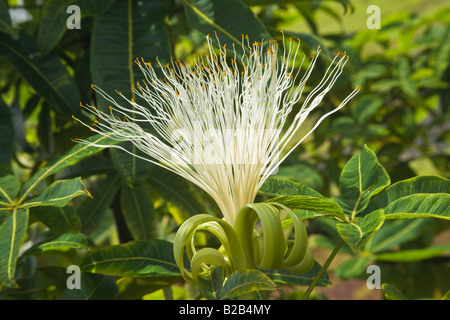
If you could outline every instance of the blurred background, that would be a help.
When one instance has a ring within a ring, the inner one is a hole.
[[[92,83],[113,94],[115,88],[127,94],[131,85],[142,77],[132,61],[139,56],[153,62],[157,56],[163,64],[173,59],[189,61],[205,50],[205,35],[216,31],[222,43],[240,42],[241,34],[248,34],[252,42],[271,38],[282,42],[280,30],[289,38],[300,39],[307,57],[316,53],[318,44],[323,49],[307,89],[313,88],[335,55],[344,51],[351,57],[341,77],[305,126],[310,128],[320,116],[337,105],[359,84],[361,92],[344,108],[324,121],[309,138],[282,165],[277,175],[308,185],[326,196],[336,195],[340,171],[351,156],[366,144],[374,151],[394,182],[420,175],[432,174],[449,178],[450,134],[450,4],[443,0],[378,1],[355,0],[302,1],[276,0],[104,0],[100,1],[28,0],[0,0],[0,176],[13,173],[22,183],[47,162],[58,158],[74,144],[70,139],[89,137],[91,132],[73,120],[72,115],[85,119],[79,103],[104,106],[91,88]],[[139,161],[133,161],[123,153],[105,151],[58,173],[52,179],[83,176],[94,199],[76,201],[70,207],[82,233],[89,237],[95,246],[125,242],[137,238],[123,220],[123,214],[129,210],[124,197],[130,185],[142,188],[139,195],[151,199],[149,218],[153,237],[170,240],[177,225],[190,215],[203,211],[215,213],[216,208],[197,189],[170,173],[159,170]],[[441,296],[450,281],[447,256],[415,263],[392,262],[385,265],[383,277],[395,284],[409,297]],[[365,268],[369,260],[344,254],[334,262],[330,275],[333,286],[319,291],[327,299],[382,299],[380,290],[367,290]],[[411,225],[411,237],[392,242],[393,246],[405,248],[450,242],[449,223],[424,220],[418,225]],[[329,253],[322,226],[310,225],[311,233],[315,234],[317,261]],[[64,265],[68,257],[59,255],[33,262],[42,265]],[[22,261],[21,277],[26,278],[30,268],[27,261]],[[35,233],[28,236],[28,241],[36,241],[42,227],[36,227]],[[95,219],[86,216],[80,211],[94,213]],[[293,287],[290,297],[295,297],[296,291]]]

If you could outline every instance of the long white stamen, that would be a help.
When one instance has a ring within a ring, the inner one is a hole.
[[[157,58],[161,79],[151,64],[139,59],[135,60],[146,80],[131,87],[136,97],[147,104],[142,105],[118,92],[132,108],[126,108],[97,86],[92,88],[110,103],[109,112],[103,112],[92,106],[82,106],[98,117],[92,126],[84,124],[96,133],[109,136],[119,141],[130,141],[147,156],[135,156],[170,170],[195,184],[204,190],[215,200],[227,221],[233,226],[236,214],[243,205],[253,202],[259,189],[266,179],[291,152],[328,116],[342,108],[360,89],[355,89],[341,104],[321,117],[309,132],[299,139],[293,142],[307,116],[317,107],[340,75],[348,58],[345,54],[336,56],[318,85],[307,94],[291,123],[286,124],[294,106],[300,103],[306,83],[312,73],[320,52],[320,47],[303,74],[294,68],[299,51],[300,41],[290,41],[286,46],[283,33],[283,55],[278,55],[279,44],[272,40],[265,46],[260,42],[250,43],[248,36],[242,36],[242,53],[237,51],[233,43],[231,57],[227,56],[226,45],[221,45],[217,36],[218,52],[214,50],[211,37],[207,37],[208,50],[206,54],[196,57],[194,66],[174,60],[163,66]],[[159,136],[147,132],[139,123],[148,124]],[[119,145],[101,147],[114,147],[132,153]],[[306,60],[303,54],[301,64]],[[89,143],[82,140],[76,140],[82,143]]]

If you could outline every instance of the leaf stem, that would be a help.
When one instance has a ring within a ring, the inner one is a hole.
[[[307,300],[309,297],[312,291],[328,268],[330,264],[333,260],[341,248],[344,243],[344,239],[340,239],[340,240],[335,247],[315,277],[305,293],[302,298],[302,300]]]

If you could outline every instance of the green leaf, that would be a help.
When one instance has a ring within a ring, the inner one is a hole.
[[[423,193],[421,194],[415,194],[403,197],[391,203],[384,209],[386,214],[386,219],[396,219],[419,218],[436,218],[446,220],[450,220],[450,194],[436,193],[431,194]]]
[[[26,234],[28,223],[28,210],[20,210],[14,209],[0,226],[0,283],[9,286],[17,286],[14,278],[17,259],[19,255],[19,251]]]
[[[45,206],[64,207],[71,200],[76,197],[81,195],[85,195],[90,196],[90,194],[87,190],[84,184],[81,180],[81,178],[76,178],[68,180],[58,180],[54,182],[43,191],[40,195],[25,202],[22,206],[24,208],[28,208],[38,206]]]
[[[154,206],[150,198],[147,190],[145,186],[141,186],[131,187],[125,184],[123,184],[121,188],[121,208],[127,225],[135,240],[149,240],[154,237],[155,229],[155,213]]]
[[[182,210],[186,214],[189,216],[205,212],[205,208],[200,200],[199,195],[190,183],[182,177],[167,170],[155,169],[151,173],[148,179],[149,184],[153,190],[159,194],[164,200],[171,203]]]
[[[366,208],[369,202],[370,198],[378,193],[384,188],[390,184],[390,178],[386,171],[378,161],[375,153],[366,146],[364,146],[363,150],[351,158],[344,167],[341,173],[339,181],[340,197],[335,199],[347,214],[351,215],[352,219],[359,213]]]
[[[261,271],[253,269],[249,269],[247,270],[239,270],[234,272],[230,275],[226,281],[223,286],[222,293],[220,299],[224,299],[236,297],[245,294],[255,291],[270,290],[275,290],[279,287],[265,274]]]
[[[71,166],[103,149],[103,148],[91,145],[77,143],[61,157],[55,161],[52,162],[39,170],[23,185],[19,202],[22,203],[35,188],[47,177],[58,172],[67,167]],[[117,141],[111,139],[106,136],[96,135],[85,140],[89,143],[103,145],[117,144]]]
[[[396,251],[390,252],[386,252],[375,255],[375,259],[378,261],[397,262],[409,262],[420,261],[443,255],[450,251],[450,244],[444,244],[429,247],[421,249],[413,249]]]
[[[71,14],[66,12],[67,9],[70,5],[75,4],[79,7],[81,19],[82,18],[96,15],[104,11],[113,4],[114,0],[86,1],[79,1],[75,2],[72,0],[48,0],[44,2],[38,35],[38,45],[43,55],[48,54],[57,44],[67,30],[67,21]]]
[[[66,206],[64,207],[35,207],[30,209],[30,213],[36,216],[38,220],[45,224],[54,234],[61,234],[67,232],[75,232],[80,231],[81,225],[80,217],[76,213],[75,208],[71,206]]]
[[[378,95],[373,94],[369,94],[362,97],[356,102],[352,108],[352,112],[354,117],[359,125],[363,126],[367,124],[371,118],[384,103],[384,101],[382,97]]]
[[[379,209],[359,219],[354,223],[341,223],[335,224],[339,234],[342,238],[352,249],[355,252],[370,239],[371,239],[381,226],[384,222],[385,218],[383,209]]]
[[[356,256],[358,257],[353,257],[346,261],[340,264],[336,269],[336,275],[341,279],[349,279],[356,278],[364,274],[366,270],[368,264],[372,258],[365,256]]]
[[[106,215],[107,211],[115,197],[120,185],[120,177],[117,175],[109,175],[108,177],[101,181],[96,185],[92,187],[92,198],[87,198],[78,206],[77,211],[81,221],[81,231],[86,234],[88,234],[94,230],[99,225]]]
[[[0,33],[0,54],[9,61],[34,90],[43,97],[52,107],[57,112],[61,115],[67,118],[73,115],[79,114],[80,95],[73,79],[56,54],[52,54],[45,57],[41,56],[38,50],[36,40],[34,37],[22,31],[17,31],[18,35],[14,37],[4,33]]]
[[[322,214],[331,215],[342,221],[346,221],[346,217],[340,206],[332,200],[321,197],[305,196],[298,195],[296,196],[280,196],[267,200],[268,203],[273,202],[280,203],[286,206],[291,209],[299,209],[311,211],[316,212]]]
[[[118,280],[117,284],[119,288],[119,294],[117,297],[118,300],[139,300],[145,295],[167,287],[175,283],[184,281],[180,274],[179,278],[175,276],[159,277],[124,277]]]
[[[382,208],[384,208],[389,204],[400,198],[414,194],[421,193],[425,193],[429,194],[434,193],[450,193],[450,180],[442,177],[430,175],[424,175],[400,181],[390,186],[381,192],[371,200],[365,211],[367,213]]]
[[[152,240],[150,241],[132,241],[127,243],[89,251],[86,255],[80,267],[82,271],[124,277],[133,276],[131,277],[172,276],[179,277],[181,274],[173,256],[173,244],[167,241],[161,240]]]
[[[408,300],[408,298],[401,293],[395,286],[385,283],[383,285],[382,283],[382,288],[384,295],[387,300]]]
[[[10,109],[6,104],[0,96],[0,150],[3,150],[0,154],[0,165],[9,168],[11,164],[11,159],[13,154],[14,140],[14,130],[13,121]],[[0,167],[0,176],[2,173],[2,168]],[[1,19],[0,24],[1,26]]]
[[[87,239],[83,234],[79,233],[71,232],[73,233],[64,233],[59,235],[53,236],[40,243],[35,245],[26,251],[23,255],[37,255],[42,254],[48,251],[66,251],[70,249],[78,249],[82,248],[87,247]]]
[[[276,175],[277,178],[282,178],[297,182],[312,188],[315,190],[321,190],[324,184],[323,178],[321,176],[314,167],[301,163],[285,164],[279,168]]]
[[[380,229],[374,236],[370,244],[370,251],[374,253],[381,252],[394,247],[400,245],[409,241],[417,238],[430,223],[430,221],[423,219],[415,219],[413,220],[386,220]]]
[[[80,276],[80,289],[72,289],[66,288],[61,297],[62,300],[115,300],[118,294],[118,288],[116,284],[116,279],[113,277],[95,274],[81,273]]]
[[[0,1],[0,32],[4,32],[6,33],[13,34],[14,30],[12,26],[11,20],[7,3],[3,2],[5,1]]]
[[[8,175],[6,176],[0,177],[0,200],[1,202],[5,201],[11,204],[19,192],[20,190],[21,185],[19,181],[13,176],[12,175]],[[0,202],[0,207],[4,206]]]
[[[222,267],[216,267],[209,271],[199,275],[197,279],[197,287],[200,292],[206,299],[211,300],[217,300],[221,297],[221,293],[223,288],[224,280],[224,273]]]
[[[191,25],[205,35],[217,32],[218,36],[222,42],[222,45],[227,42],[229,46],[232,43],[240,44],[242,40],[242,33],[246,34],[251,42],[271,39],[271,37],[252,11],[238,0],[229,0],[225,1],[217,0],[180,0],[185,8],[188,20]]]
[[[74,178],[80,176],[86,178],[93,175],[104,174],[112,174],[116,171],[112,162],[111,159],[100,154],[96,154],[85,159],[71,166],[66,168],[57,174],[57,178],[60,179]]]
[[[264,273],[270,277],[274,282],[281,284],[287,284],[303,286],[309,286],[314,279],[321,268],[321,267],[315,260],[313,267],[307,272],[302,274],[292,273],[286,270],[282,269],[276,269],[264,270]],[[330,285],[329,279],[327,273],[324,273],[317,284],[317,286],[326,286]]]
[[[117,89],[127,96],[145,106],[146,102],[137,97],[130,87],[137,82],[144,80],[144,76],[134,61],[137,57],[147,59],[158,57],[162,57],[161,61],[170,59],[170,44],[164,21],[166,15],[165,10],[161,1],[144,0],[136,1],[128,0],[126,1],[117,1],[105,12],[95,17],[92,33],[91,48],[91,70],[93,83],[112,96]],[[112,150],[111,155],[116,168],[120,174],[132,183],[141,182],[146,178],[150,163],[132,156],[122,150]],[[110,103],[100,94],[96,94],[98,108],[106,110]],[[136,154],[139,150],[132,144],[123,144],[123,148],[128,148],[132,154]]]
[[[309,187],[300,183],[292,181],[286,179],[282,179],[275,177],[270,177],[264,182],[259,191],[260,196],[261,195],[273,197],[276,196],[292,196],[303,195],[307,196],[320,197],[324,198],[320,193]]]
[[[443,296],[441,300],[450,300],[450,290],[448,290]]]

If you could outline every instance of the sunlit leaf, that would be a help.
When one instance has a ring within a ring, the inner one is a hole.
[[[340,235],[345,242],[355,251],[356,251],[368,241],[378,230],[384,222],[385,219],[383,210],[379,209],[359,219],[353,223],[340,223],[336,224],[337,229]]]
[[[389,204],[403,197],[415,194],[425,193],[429,194],[436,193],[450,193],[450,180],[443,177],[428,175],[420,176],[397,182],[385,189],[372,199],[365,212],[370,212],[380,208],[384,208]]]
[[[390,203],[386,208],[385,206],[386,219],[396,219],[419,218],[436,218],[446,220],[450,220],[450,194],[431,193],[433,194],[421,193],[423,194],[415,194],[403,197]]]
[[[49,251],[66,251],[70,249],[78,249],[83,248],[87,246],[87,239],[83,234],[79,233],[71,232],[73,233],[65,233],[55,236],[50,237],[41,243],[37,244],[26,251],[23,255],[35,255],[42,254]]]
[[[54,182],[43,191],[40,195],[25,202],[22,206],[24,208],[28,208],[38,206],[51,206],[62,207],[66,205],[69,201],[78,196],[83,195],[90,196],[90,194],[87,190],[84,184],[81,180],[81,178],[76,178],[68,180],[58,180]]]
[[[267,179],[259,190],[259,194],[267,196],[294,196],[301,195],[319,197],[323,197],[320,193],[309,187],[305,185],[286,179],[272,177]]]
[[[335,216],[337,218],[342,221],[346,221],[346,217],[340,206],[335,202],[333,200],[320,197],[306,196],[299,195],[295,196],[280,196],[272,198],[266,202],[273,202],[280,203],[286,206],[291,209],[299,209],[311,211],[323,214]]]
[[[353,217],[365,209],[369,202],[370,198],[378,193],[390,184],[390,178],[386,171],[378,161],[375,153],[365,146],[362,151],[351,158],[344,167],[341,173],[339,181],[340,197],[335,199],[345,212]]]

